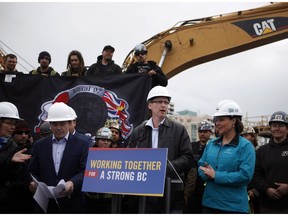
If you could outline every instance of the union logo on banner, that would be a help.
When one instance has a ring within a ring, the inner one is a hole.
[[[129,124],[129,118],[130,116],[128,111],[129,105],[127,101],[118,97],[114,92],[98,86],[94,85],[78,85],[74,87],[58,93],[54,98],[54,99],[46,102],[41,105],[41,114],[38,116],[39,122],[34,128],[34,131],[37,132],[41,124],[47,119],[48,111],[51,105],[57,102],[62,102],[67,104],[73,108],[76,112],[77,116],[77,125],[82,133],[89,133],[94,135],[98,129],[104,125],[107,119],[117,119],[121,127],[122,133],[122,137],[125,138],[129,136],[133,129],[133,124]]]
[[[20,117],[26,120],[31,128],[31,134],[36,141],[39,138],[38,133],[40,130],[40,126],[47,118],[48,111],[51,105],[56,102],[63,102],[73,108],[77,114],[76,129],[80,133],[94,136],[99,128],[103,127],[108,120],[117,122],[121,128],[122,132],[122,139],[127,140],[131,134],[133,129],[143,122],[147,117],[147,104],[146,99],[151,87],[151,77],[147,75],[139,74],[111,75],[103,76],[66,77],[62,76],[56,77],[46,77],[39,75],[20,74],[13,78],[12,82],[4,82],[5,74],[0,74],[0,101],[8,101],[14,104],[18,109]]]

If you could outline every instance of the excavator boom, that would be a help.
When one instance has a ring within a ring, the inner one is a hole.
[[[191,67],[217,59],[244,51],[281,40],[288,38],[288,2],[275,3],[262,7],[216,16],[179,22],[171,28],[158,34],[143,42],[147,47],[149,59],[156,61],[162,67],[163,71],[168,79],[185,70]],[[133,49],[124,60],[123,67],[127,68],[130,64],[134,62]]]

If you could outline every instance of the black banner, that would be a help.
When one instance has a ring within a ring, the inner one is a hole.
[[[142,74],[130,74],[116,75],[83,77],[79,78],[73,77],[46,77],[39,75],[20,74],[15,77],[9,82],[8,75],[0,74],[0,101],[8,101],[16,105],[19,111],[19,115],[27,121],[33,131],[37,132],[41,123],[47,118],[47,112],[50,106],[56,102],[63,102],[69,105],[75,110],[78,117],[76,130],[82,133],[90,133],[93,137],[99,128],[104,126],[106,120],[110,118],[117,119],[121,125],[123,137],[127,138],[135,127],[141,123],[147,116],[147,109],[146,98],[151,87],[151,78]]]

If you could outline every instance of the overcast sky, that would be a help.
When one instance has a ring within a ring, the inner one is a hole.
[[[87,66],[93,64],[105,45],[109,44],[115,47],[114,61],[121,66],[125,58],[135,45],[144,41],[156,34],[170,28],[179,21],[195,19],[255,8],[269,4],[269,2],[245,2],[239,3],[225,2],[219,3],[215,2],[211,3],[184,2],[180,3],[171,2],[145,3],[128,2],[106,3],[97,2],[83,3],[16,3],[0,2],[0,18],[1,22],[0,47],[7,53],[11,53],[11,49],[18,54],[18,61],[29,70],[33,69],[22,61],[21,56],[34,67],[38,67],[37,57],[40,52],[46,50],[51,54],[52,58],[51,66],[60,73],[66,70],[67,56],[71,50],[78,49],[83,55]],[[168,89],[172,96],[176,111],[187,109],[203,114],[213,115],[217,104],[223,99],[231,99],[236,101],[240,106],[244,115],[253,116],[271,115],[275,111],[282,110],[288,112],[288,73],[287,69],[288,39],[250,50],[191,68],[175,76],[168,81]],[[26,71],[18,64],[18,70]]]

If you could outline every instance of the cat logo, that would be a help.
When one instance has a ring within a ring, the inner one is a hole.
[[[247,33],[253,38],[255,38],[263,36],[267,34],[274,33],[278,31],[281,31],[288,28],[288,18],[286,17],[269,17],[265,18],[260,18],[242,21],[235,22],[231,23],[233,24],[240,28]]]
[[[276,29],[276,28],[274,24],[274,19],[268,19],[270,20],[266,20],[259,23],[255,23],[253,26],[253,27],[255,31],[256,35],[258,35],[258,36],[270,33],[277,30]]]

